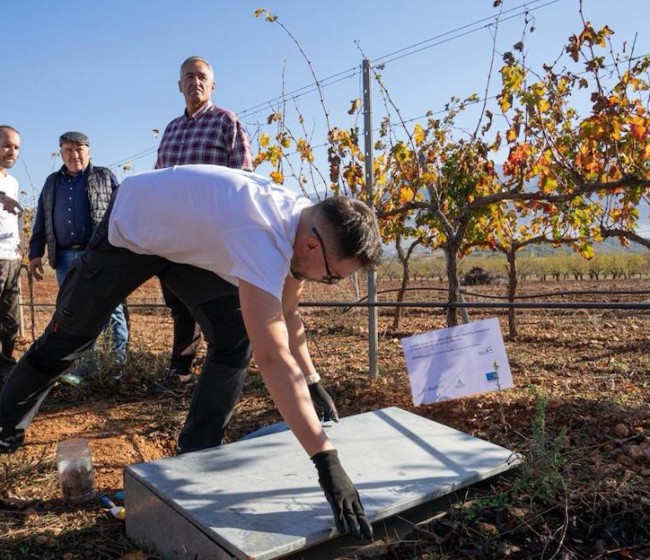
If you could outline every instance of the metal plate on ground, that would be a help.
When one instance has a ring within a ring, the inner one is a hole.
[[[125,473],[126,530],[129,537],[151,548],[168,560],[218,560],[231,558],[263,560],[281,557],[336,537],[331,510],[318,484],[316,469],[290,430],[193,453],[127,467]],[[327,434],[337,448],[344,468],[357,487],[368,517],[373,522],[396,514],[512,468],[520,461],[511,451],[398,408],[393,407],[343,418],[339,423],[326,426]]]

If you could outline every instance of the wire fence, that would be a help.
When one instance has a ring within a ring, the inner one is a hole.
[[[411,301],[384,300],[369,302],[366,296],[350,299],[322,300],[308,300],[300,303],[300,308],[338,308],[344,312],[357,308],[370,309],[374,308],[391,309],[403,308],[438,309],[444,311],[451,309],[485,309],[503,310],[516,309],[571,310],[581,309],[588,310],[629,310],[646,311],[650,310],[650,301],[643,301],[642,298],[649,298],[650,290],[573,290],[551,291],[518,295],[511,302],[507,296],[478,292],[473,290],[461,289],[463,301],[451,302],[444,300],[435,301],[426,299]],[[32,339],[36,340],[36,314],[55,307],[56,303],[54,299],[50,301],[39,301],[35,294],[33,278],[28,272],[26,276],[28,288],[27,301],[21,301],[21,324],[20,335],[24,336],[24,313],[29,312]],[[167,310],[160,293],[155,300],[124,302],[125,311],[128,317],[130,311],[141,310]],[[420,286],[406,289],[406,292],[416,292],[420,295],[428,291],[446,294],[448,290],[443,287],[434,287]],[[548,301],[559,298],[572,298],[596,295],[601,301],[583,299],[570,301]],[[399,289],[389,289],[376,292],[379,298],[397,293]],[[618,301],[602,301],[604,298]],[[465,300],[471,297],[472,301]],[[27,267],[22,267],[27,272]]]

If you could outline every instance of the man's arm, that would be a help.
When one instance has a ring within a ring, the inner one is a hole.
[[[357,491],[341,465],[336,451],[325,433],[315,412],[303,374],[290,349],[288,332],[281,303],[268,293],[240,279],[239,286],[240,303],[246,328],[260,372],[275,403],[282,416],[314,463],[318,471],[320,485],[332,509],[337,528],[341,533],[348,531],[357,538],[372,538],[372,527],[367,518]]]
[[[0,204],[5,211],[19,216],[23,209],[19,202],[5,194],[5,192],[0,191]]]
[[[332,398],[320,383],[320,377],[312,361],[308,348],[304,326],[299,309],[299,299],[305,282],[288,277],[285,281],[282,304],[283,312],[287,327],[289,339],[289,345],[291,353],[297,362],[307,381],[312,400],[318,411],[322,412],[325,420],[331,420],[338,421],[338,412]]]
[[[229,167],[242,169],[248,171],[253,171],[253,159],[247,132],[241,122],[235,116],[231,125],[233,128],[233,139],[229,156]]]
[[[309,456],[333,448],[323,429],[314,409],[301,366],[296,360],[290,348],[289,334],[281,303],[268,293],[240,279],[239,292],[242,312],[248,335],[255,355],[255,359],[270,394],[283,417]]]
[[[41,191],[38,202],[30,239],[28,248],[29,270],[30,274],[37,280],[42,280],[44,277],[44,271],[42,259],[45,252],[46,243],[45,224],[44,211],[43,192]]]
[[[109,170],[111,186],[111,191],[115,191],[119,186],[119,182],[117,178],[113,172]]]
[[[282,304],[284,317],[286,322],[288,333],[290,351],[307,379],[314,378],[318,375],[310,356],[307,344],[304,326],[298,305],[300,296],[305,282],[288,277],[285,281]]]

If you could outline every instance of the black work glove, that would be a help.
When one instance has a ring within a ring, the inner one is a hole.
[[[339,419],[338,412],[332,398],[331,397],[320,383],[319,381],[308,385],[309,391],[317,413],[322,413],[324,421],[332,420],[338,423]]]
[[[317,469],[319,477],[319,483],[332,509],[337,529],[342,535],[347,530],[357,539],[364,537],[372,540],[373,533],[372,526],[368,521],[358,493],[348,476],[341,465],[336,450],[330,450],[317,453],[311,458]]]

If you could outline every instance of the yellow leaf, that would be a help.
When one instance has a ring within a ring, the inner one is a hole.
[[[361,100],[362,99],[358,98],[351,101],[351,105],[347,113],[351,115],[357,112],[361,106]]]
[[[550,193],[557,190],[558,184],[556,179],[549,177],[545,177],[542,181],[541,189],[543,193]]]
[[[275,183],[279,184],[283,184],[284,180],[284,176],[281,172],[277,171],[270,172],[270,176]]]
[[[399,205],[404,205],[409,202],[413,199],[413,193],[411,189],[407,186],[406,186],[399,189],[398,194]]]
[[[508,111],[511,107],[511,97],[507,95],[503,94],[499,96],[498,95],[499,104],[501,109],[504,113]]]
[[[268,133],[262,133],[260,136],[259,143],[262,148],[266,148],[269,145],[270,137]]]
[[[424,129],[420,124],[416,124],[414,130],[414,139],[417,146],[421,145],[424,141],[425,137],[425,133]]]
[[[302,160],[312,163],[314,160],[314,155],[310,145],[304,138],[299,138],[296,144],[296,149],[300,155]]]

